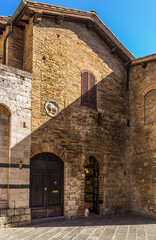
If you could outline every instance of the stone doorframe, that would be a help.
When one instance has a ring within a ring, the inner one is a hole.
[[[63,149],[63,148],[52,143],[43,143],[45,144],[41,144],[34,147],[33,146],[31,150],[31,154],[30,158],[31,158],[36,155],[43,152],[47,152],[52,153],[59,157],[59,158],[63,160],[63,162],[66,162],[67,157],[66,154],[67,156],[65,149]]]
[[[53,143],[46,143],[37,145],[36,146],[31,148],[31,152],[30,159],[34,156],[38,154],[46,152],[48,153],[52,153],[54,154],[64,162],[64,196],[66,195],[67,178],[67,155],[66,151],[62,147],[58,146]],[[64,199],[64,205],[65,207],[66,203],[65,196]],[[63,207],[64,211],[64,216],[66,216],[65,208]]]

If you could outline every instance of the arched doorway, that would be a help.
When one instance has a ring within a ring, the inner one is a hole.
[[[58,216],[62,216],[63,214],[63,196],[64,168],[64,164],[62,160],[55,155],[51,153],[41,153],[31,158],[30,163],[30,202],[31,214],[32,218],[41,218]]]
[[[90,212],[95,212],[93,213],[99,214],[99,185],[98,181],[99,175],[99,165],[97,161],[94,157],[89,157],[85,163],[85,207],[88,208],[89,208]]]

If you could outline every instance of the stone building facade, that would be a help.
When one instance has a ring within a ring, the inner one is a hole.
[[[0,17],[0,87],[0,202],[0,225],[7,226],[28,224],[35,219],[64,216],[69,219],[84,217],[84,209],[88,208],[96,214],[106,215],[130,211],[156,217],[155,157],[156,127],[156,82],[154,73],[156,56],[154,55],[139,59],[135,58],[111,32],[98,17],[95,11],[87,12],[34,2],[22,1],[13,16],[8,18]]]

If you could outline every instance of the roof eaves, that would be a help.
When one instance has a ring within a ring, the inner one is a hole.
[[[102,21],[97,15],[96,13],[92,12],[83,11],[69,8],[62,7],[50,4],[48,4],[26,0],[27,4],[28,7],[32,7],[33,9],[35,8],[39,10],[48,11],[52,13],[65,14],[69,16],[71,15],[74,17],[78,16],[77,17],[81,18],[81,17],[85,20],[89,19],[93,21],[101,30],[99,30],[104,32],[104,33],[110,41],[110,45],[113,47],[117,46],[117,52],[119,56],[125,59],[125,62],[131,61],[135,59],[135,58],[128,50],[118,39],[109,29]]]
[[[15,21],[20,14],[26,6],[27,4],[27,2],[23,0],[22,0],[20,4],[13,15],[9,22],[10,24],[15,22]]]
[[[25,3],[26,1],[28,7],[32,7],[30,6],[46,10],[53,10],[64,13],[64,12],[72,14],[70,13],[73,13],[78,15],[82,15],[81,14],[83,15],[85,14],[89,16],[90,16],[94,13],[92,13],[88,11],[84,11],[70,8],[58,6],[57,5],[49,4],[44,3],[40,2],[25,0]]]
[[[10,21],[10,23],[11,23],[15,22],[18,17],[22,12],[26,6],[35,12],[40,11],[44,13],[49,13],[47,14],[56,16],[61,14],[65,16],[65,18],[74,19],[85,21],[92,21],[94,24],[94,28],[97,32],[101,33],[100,34],[111,49],[115,49],[115,53],[126,63],[133,61],[135,58],[126,48],[101,20],[97,15],[95,12],[90,12],[84,11],[68,8],[58,6],[50,4],[43,3],[26,0],[22,0],[19,6],[12,17]]]
[[[150,55],[136,59],[131,62],[131,66],[135,66],[141,64],[150,62],[155,61],[156,61],[156,54],[152,54]]]
[[[130,58],[131,61],[135,59],[134,55],[123,45],[120,41],[112,32],[103,22],[98,16],[98,15],[91,13],[93,14],[93,18],[99,23],[96,24],[99,24],[103,29],[110,37],[112,41],[113,42],[120,48],[122,48],[120,49],[125,52],[123,53],[129,58]]]

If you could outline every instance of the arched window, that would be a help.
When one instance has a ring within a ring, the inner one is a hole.
[[[89,107],[94,107],[95,109],[96,105],[96,90],[95,79],[94,75],[90,72],[86,70],[87,71],[82,71],[81,74],[81,104]]]

